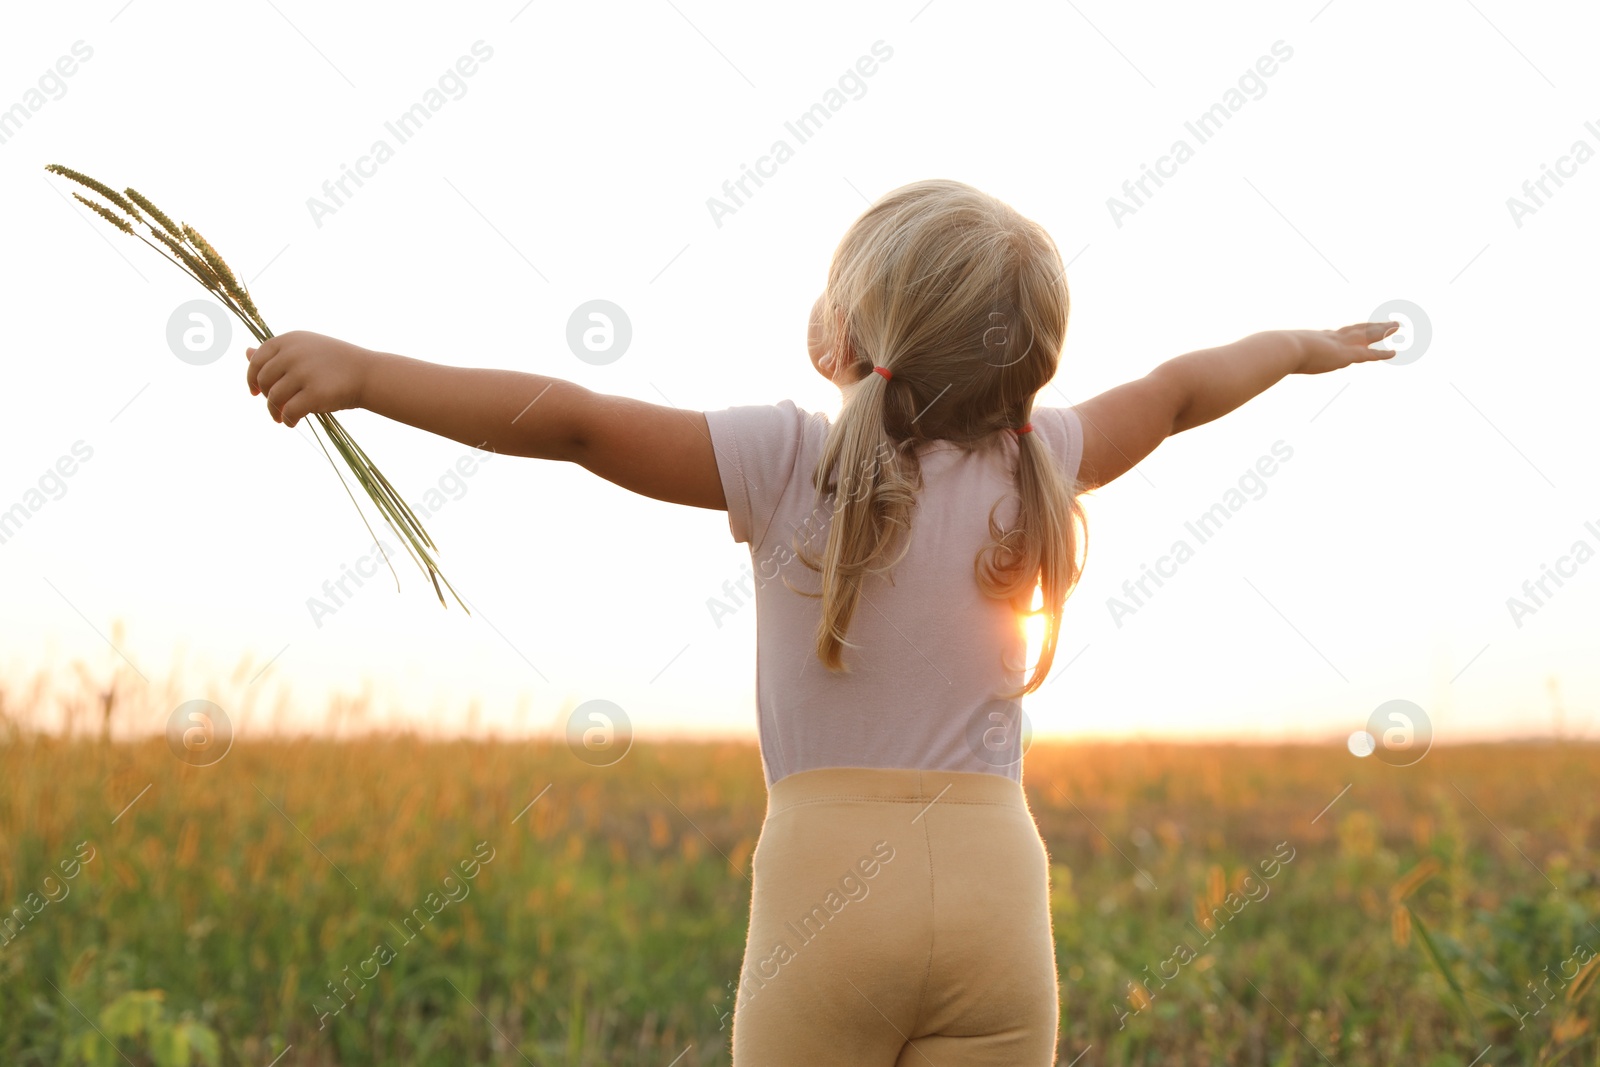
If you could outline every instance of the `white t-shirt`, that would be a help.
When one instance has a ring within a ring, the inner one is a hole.
[[[908,552],[888,576],[866,576],[847,634],[843,657],[848,673],[830,672],[817,657],[813,646],[822,603],[785,586],[819,592],[821,576],[796,558],[790,544],[796,530],[809,538],[809,553],[820,558],[832,517],[832,498],[816,499],[811,479],[829,429],[828,418],[784,400],[775,405],[738,406],[706,413],[735,541],[750,545],[751,567],[740,594],[754,593],[757,609],[757,699],[760,746],[768,786],[794,772],[825,767],[886,767],[995,773],[1021,780],[1020,701],[1003,701],[996,695],[1022,685],[1027,647],[1023,620],[1006,602],[986,596],[978,586],[974,563],[988,540],[989,509],[1002,499],[994,518],[1004,530],[1015,521],[1017,504],[1012,471],[1017,445],[1010,431],[998,431],[994,448],[968,454],[953,442],[933,441],[919,449],[924,485],[912,512]],[[1082,422],[1072,408],[1035,408],[1031,415],[1032,431],[1070,480],[1077,477],[1082,451]]]

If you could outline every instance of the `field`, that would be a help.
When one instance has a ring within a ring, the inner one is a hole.
[[[548,743],[428,742],[408,737],[240,742],[218,765],[194,768],[174,759],[164,742],[69,741],[12,727],[0,747],[0,1003],[0,1064],[22,1064],[383,1064],[724,1064],[749,902],[748,867],[766,801],[756,751],[741,743],[639,745],[614,767],[593,768]],[[1600,878],[1600,747],[1557,743],[1438,747],[1414,767],[1396,768],[1334,748],[1040,745],[1027,757],[1027,793],[1051,854],[1062,1011],[1060,1064],[1600,1064]]]

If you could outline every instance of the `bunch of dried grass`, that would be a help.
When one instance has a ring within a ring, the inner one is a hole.
[[[110,206],[74,192],[73,196],[118,230],[138,238],[198,282],[242,322],[259,343],[273,336],[247,289],[207,240],[193,226],[177,223],[131,186],[121,193],[92,178],[55,163],[45,168],[99,194]],[[435,563],[432,553],[438,550],[409,506],[331,413],[317,413],[315,419],[421,569],[428,574],[442,605],[446,605],[441,580],[464,610],[468,610]],[[370,535],[373,530],[340,473],[340,478]],[[313,424],[312,432],[337,474],[339,470]],[[149,230],[154,242],[134,227],[138,224]]]

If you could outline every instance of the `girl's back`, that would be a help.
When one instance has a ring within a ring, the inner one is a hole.
[[[863,766],[994,772],[1020,781],[1019,701],[1003,698],[1022,683],[1026,636],[1012,605],[981,592],[973,563],[990,539],[989,514],[1008,529],[1016,519],[1015,436],[1002,431],[973,451],[947,441],[922,442],[916,449],[923,484],[916,497],[905,555],[887,576],[867,575],[860,581],[861,603],[851,621],[844,673],[824,670],[813,647],[820,614],[820,577],[798,559],[790,541],[796,533],[817,553],[832,524],[834,493],[816,504],[811,482],[831,424],[787,400],[772,406],[741,406],[706,413],[727,500],[733,539],[750,545],[751,569],[736,586],[757,603],[757,699],[761,748],[768,785],[798,771],[824,767]],[[1034,409],[1031,430],[1067,479],[1075,478],[1082,453],[1082,422],[1071,408]]]

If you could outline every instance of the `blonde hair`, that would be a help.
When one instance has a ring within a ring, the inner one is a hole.
[[[832,426],[812,480],[818,498],[835,495],[832,522],[820,562],[811,556],[800,532],[794,536],[796,557],[821,576],[821,611],[814,649],[827,670],[845,671],[842,655],[864,575],[886,573],[905,556],[916,493],[923,487],[917,445],[935,440],[951,441],[970,451],[987,450],[1029,421],[1035,395],[1057,372],[1070,303],[1059,252],[1046,230],[999,200],[959,181],[926,179],[894,190],[869,207],[848,230],[834,254],[822,303],[823,344],[859,383]],[[1018,433],[1015,485],[1019,506],[1014,527],[1002,531],[990,509],[990,541],[974,560],[975,577],[986,596],[1010,601],[1017,614],[1030,614],[1035,586],[1041,588],[1046,625],[1037,667],[1023,687],[1004,696],[1012,700],[1040,688],[1055,657],[1064,602],[1078,581],[1088,534],[1075,480],[1067,478],[1036,434]],[[872,371],[875,364],[890,371],[889,379]]]

